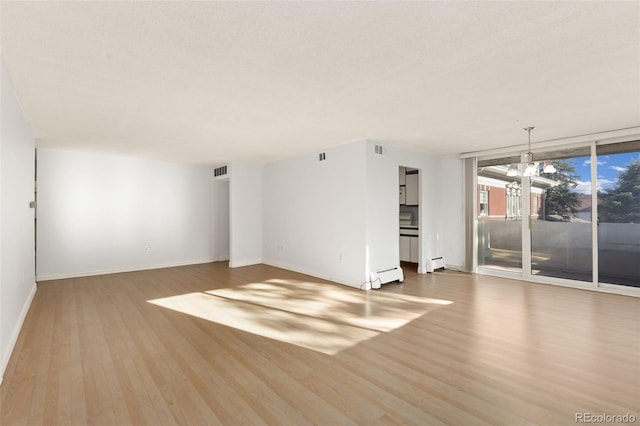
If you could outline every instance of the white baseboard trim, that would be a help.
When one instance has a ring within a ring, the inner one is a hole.
[[[120,273],[157,269],[184,266],[199,264],[210,263],[214,261],[213,257],[205,259],[199,259],[150,265],[124,268],[119,268],[97,271],[90,271],[56,274],[36,275],[36,281],[40,282],[44,281],[83,277]]]
[[[464,266],[458,265],[452,265],[446,264],[445,267],[445,269],[449,270],[453,270],[461,272],[469,272],[465,270]]]
[[[26,300],[23,306],[11,336],[8,347],[2,357],[0,368],[0,385],[2,384],[6,367],[7,367],[12,353],[16,344],[25,319],[37,290],[37,284],[34,283]]]
[[[363,286],[363,282],[354,281],[354,280],[341,277],[330,276],[307,268],[289,264],[269,259],[264,259],[262,263],[271,266],[292,271],[325,280],[360,289],[367,289]]]
[[[254,260],[233,261],[229,261],[229,266],[230,268],[234,268],[248,266],[262,264],[264,260],[260,259],[252,259]]]

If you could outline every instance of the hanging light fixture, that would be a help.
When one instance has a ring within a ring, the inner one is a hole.
[[[548,174],[552,173],[556,173],[557,170],[551,162],[545,162],[544,165],[543,169],[543,173]]]
[[[514,177],[517,176],[517,171],[516,166],[515,168],[513,164],[508,165],[508,169],[506,175],[510,177]]]
[[[523,173],[523,176],[530,176],[535,175],[536,171],[536,166],[533,160],[533,155],[531,151],[531,136],[530,138],[531,131],[536,127],[533,126],[524,128],[524,130],[528,132],[528,148],[527,159],[528,163]]]

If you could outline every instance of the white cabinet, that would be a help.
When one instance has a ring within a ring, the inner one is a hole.
[[[409,237],[410,239],[410,262],[414,263],[418,263],[419,261],[419,247],[418,241],[419,243],[419,238],[417,237]]]
[[[411,241],[412,237],[406,236],[400,236],[400,261],[404,261],[407,262],[411,261]]]
[[[405,197],[406,205],[418,205],[419,201],[418,195],[419,191],[418,174],[414,173],[415,174],[407,174],[406,178]]]
[[[406,190],[405,186],[400,186],[399,189],[399,202],[401,205],[405,205],[406,203],[406,199],[405,190]]]
[[[400,235],[400,261],[418,263],[419,261],[419,237]]]
[[[406,185],[406,171],[405,167],[399,167],[399,185],[404,186],[402,185]]]

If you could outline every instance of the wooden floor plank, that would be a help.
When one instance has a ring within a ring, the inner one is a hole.
[[[196,424],[574,424],[576,412],[640,416],[640,299],[449,271],[420,275],[407,269],[403,285],[389,284],[376,291],[364,292],[289,271],[263,265],[229,269],[225,262],[46,282],[40,283],[0,388],[0,425],[100,424],[171,425]],[[339,334],[364,336],[346,345],[334,338]],[[242,322],[215,321],[227,313]],[[197,309],[189,303],[192,294],[199,295]],[[216,315],[202,315],[202,310],[217,309]],[[261,333],[270,326],[276,333]],[[309,346],[309,339],[323,343]]]

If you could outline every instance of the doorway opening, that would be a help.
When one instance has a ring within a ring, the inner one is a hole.
[[[212,241],[213,257],[214,261],[228,261],[230,258],[230,213],[229,178],[221,180],[216,180],[213,184],[213,196]]]
[[[399,259],[403,268],[419,270],[420,258],[420,192],[420,174],[418,169],[403,166],[399,166]]]

